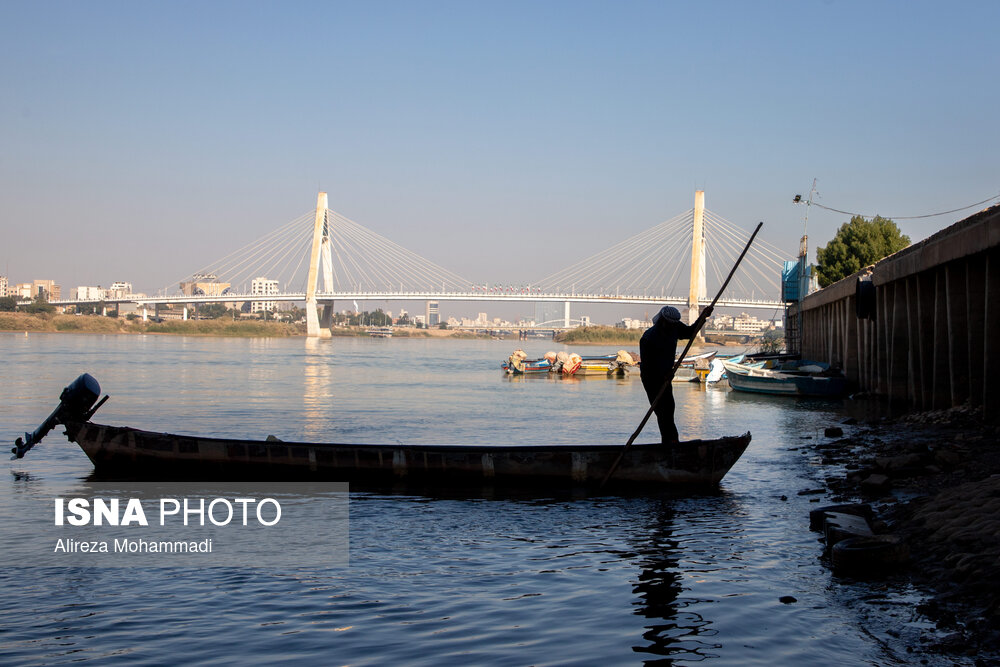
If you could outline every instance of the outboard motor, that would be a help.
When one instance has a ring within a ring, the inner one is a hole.
[[[100,385],[94,377],[84,372],[62,391],[59,404],[46,420],[31,433],[25,433],[24,439],[18,437],[12,450],[12,460],[21,458],[35,445],[57,425],[69,421],[88,421],[109,397],[107,396],[97,402],[101,392]]]

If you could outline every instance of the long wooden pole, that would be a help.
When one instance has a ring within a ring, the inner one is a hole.
[[[645,426],[662,397],[671,385],[673,378],[688,352],[705,321],[700,315],[696,323],[696,328],[683,351],[676,361],[669,375],[637,428],[628,440],[602,481],[599,488],[604,486],[617,469],[628,448],[632,445]],[[709,308],[713,308],[725,290],[763,225],[763,222],[759,222],[722,286],[710,304]]]

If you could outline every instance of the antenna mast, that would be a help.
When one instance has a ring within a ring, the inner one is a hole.
[[[800,257],[807,257],[808,251],[808,238],[807,234],[808,218],[809,212],[815,195],[818,195],[816,187],[818,179],[814,178],[807,202],[806,201],[807,207],[805,212],[804,221],[803,235],[800,241]]]

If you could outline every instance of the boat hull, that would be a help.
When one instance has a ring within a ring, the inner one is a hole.
[[[779,378],[739,373],[727,369],[727,378],[732,389],[744,392],[777,395],[787,395],[813,397],[834,397],[841,396],[847,391],[846,378],[838,377],[824,377],[804,376]]]
[[[593,363],[583,362],[577,370],[571,375],[578,376],[618,378],[622,378],[627,376],[628,372],[626,368],[607,364]]]
[[[508,362],[503,362],[500,367],[506,374],[513,375],[536,375],[547,374],[552,371],[552,364],[545,360],[532,360],[524,363],[520,369]]]
[[[352,482],[431,482],[438,486],[488,485],[525,486],[597,486],[623,450],[622,445],[596,445],[504,446],[327,444],[209,438],[162,433],[83,422],[66,423],[66,436],[84,450],[99,474],[140,479],[292,479]],[[684,442],[671,446],[656,444],[634,445],[626,451],[610,484],[651,486],[665,490],[675,486],[716,486],[743,453],[752,439],[749,432],[741,436]]]

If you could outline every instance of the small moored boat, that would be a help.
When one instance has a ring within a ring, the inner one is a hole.
[[[817,397],[833,397],[845,395],[847,388],[847,380],[842,374],[831,370],[828,364],[808,361],[793,361],[776,364],[769,368],[764,364],[742,364],[723,361],[729,385],[736,391],[777,395],[787,395]]]
[[[510,355],[507,360],[501,363],[501,368],[507,375],[529,375],[546,374],[553,370],[553,365],[550,359],[545,358],[529,360],[523,350],[519,349]]]

